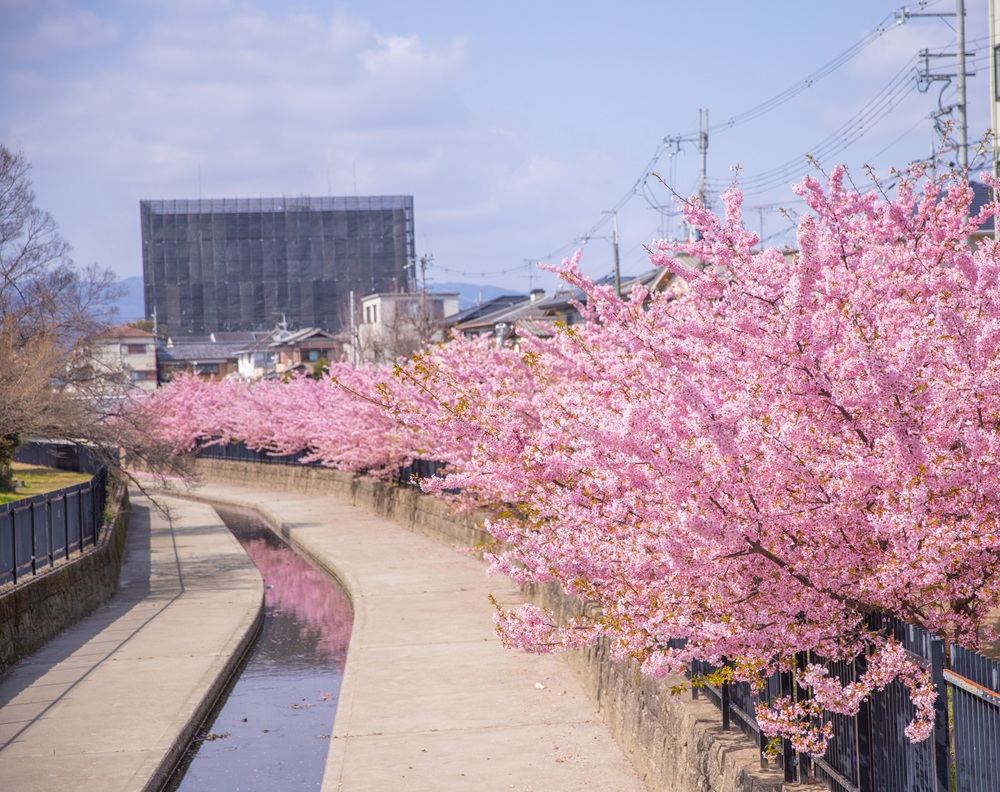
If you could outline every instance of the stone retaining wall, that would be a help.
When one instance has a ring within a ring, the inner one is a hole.
[[[656,680],[640,675],[634,661],[619,663],[610,659],[606,642],[592,648],[566,653],[567,660],[597,705],[602,717],[652,792],[778,792],[782,787],[780,771],[760,769],[758,750],[738,731],[722,731],[720,713],[706,700],[671,696],[670,687],[681,680]],[[489,534],[475,527],[473,518],[451,516],[443,502],[409,488],[353,477],[349,474],[327,469],[198,459],[196,469],[199,476],[208,480],[297,492],[334,494],[357,506],[445,544],[470,547],[496,544]],[[576,598],[567,597],[555,584],[523,587],[524,594],[536,604],[547,606],[563,618],[579,611],[583,604]]]
[[[108,506],[115,511],[113,520],[104,526],[97,546],[67,560],[0,593],[0,676],[20,660],[41,648],[54,636],[106,603],[117,590],[128,525],[129,505],[127,489],[117,485],[109,491]]]

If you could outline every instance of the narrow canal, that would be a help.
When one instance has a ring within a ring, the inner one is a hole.
[[[194,741],[164,792],[272,792],[283,789],[320,790],[352,625],[352,612],[347,598],[335,583],[306,562],[270,531],[255,512],[218,509],[220,516],[259,568],[265,582],[265,618],[262,631],[244,668]]]

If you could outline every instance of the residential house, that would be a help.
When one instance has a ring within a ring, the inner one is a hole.
[[[108,329],[98,336],[93,355],[93,365],[103,374],[121,374],[123,380],[132,387],[147,390],[155,390],[158,382],[157,371],[156,339],[153,333],[125,325],[120,325]]]
[[[451,318],[449,325],[453,333],[460,333],[468,337],[491,336],[497,345],[518,347],[523,337],[548,337],[554,334],[558,326],[571,326],[584,321],[579,307],[587,301],[587,295],[580,289],[563,289],[546,298],[542,290],[533,290],[530,295],[507,295],[463,312]],[[669,270],[658,266],[638,276],[622,278],[621,283],[621,294],[627,297],[635,286],[642,286],[648,293],[683,290],[687,285]],[[691,257],[681,253],[678,257],[688,266],[694,267],[699,264]],[[612,274],[597,281],[598,285],[613,286],[614,280]]]
[[[453,333],[472,338],[487,336],[493,337],[498,345],[513,344],[518,324],[533,319],[540,319],[542,314],[538,307],[544,302],[545,291],[537,288],[528,295],[502,295],[484,303],[466,310],[452,317],[448,323]]]
[[[354,353],[357,359],[379,363],[386,363],[411,355],[425,344],[445,340],[445,319],[458,313],[459,305],[458,295],[453,293],[409,293],[377,293],[363,297],[361,301],[361,321],[356,328]]]
[[[241,379],[247,381],[258,381],[264,379],[271,379],[276,376],[277,352],[270,345],[281,330],[277,329],[263,335],[244,348],[237,351],[237,376]]]
[[[281,376],[292,373],[313,374],[318,364],[341,358],[342,342],[333,334],[314,327],[293,331],[282,329],[275,334],[267,344],[273,357],[275,376]]]
[[[224,332],[212,333],[206,336],[184,336],[177,338],[170,338],[158,348],[159,377],[162,383],[170,382],[178,373],[186,373],[207,379],[219,379],[237,375],[239,352],[265,334],[251,331],[244,332]]]
[[[970,215],[974,216],[980,212],[989,202],[993,200],[992,190],[988,186],[981,182],[971,180],[970,185],[973,190],[973,199],[970,209]],[[993,238],[994,234],[996,218],[990,217],[972,236],[973,242],[976,243],[985,238]]]

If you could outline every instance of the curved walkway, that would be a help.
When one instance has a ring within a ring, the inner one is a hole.
[[[259,510],[298,550],[341,579],[353,602],[355,620],[322,792],[490,790],[598,790],[640,792],[644,788],[570,670],[559,658],[504,651],[493,633],[488,592],[504,604],[518,601],[518,589],[507,579],[484,576],[485,564],[331,497],[267,491],[210,483],[184,495]],[[181,640],[232,652],[235,635],[252,623],[259,611],[260,579],[242,588],[225,585],[250,573],[230,555],[190,559],[203,574],[218,561],[226,570],[215,592],[200,591],[199,610],[162,619],[160,613],[195,597],[192,580],[213,575],[188,573],[187,552],[196,550],[199,538],[215,537],[222,524],[207,526],[203,504],[180,504],[171,496],[171,511],[194,515],[191,530],[175,526],[177,579],[161,571],[147,593],[133,601],[139,559],[134,547],[126,561],[130,581],[110,606],[67,633],[82,632],[48,660],[42,659],[52,645],[0,683],[0,789],[143,790],[154,774],[151,742],[161,747],[183,730],[174,713],[207,693],[208,667],[173,674]],[[78,681],[47,680],[41,669],[61,667],[60,680],[82,664],[73,649],[86,652],[92,666]],[[90,754],[144,753],[128,770],[113,770]],[[134,680],[144,672],[157,681],[148,685],[163,692],[163,703],[149,702],[147,685]],[[123,720],[98,740],[93,725],[115,716]],[[135,624],[119,625],[113,614],[135,610]],[[84,769],[103,783],[90,787],[77,783]],[[126,659],[124,652],[136,663],[117,675],[110,667]],[[153,542],[153,560],[165,561],[171,554]],[[54,695],[43,692],[58,684],[70,689]],[[144,634],[148,641],[140,650],[130,644]],[[88,750],[64,750],[75,742],[86,743]],[[217,655],[214,671],[225,676]],[[156,739],[139,737],[156,730]],[[119,714],[107,712],[113,701]]]

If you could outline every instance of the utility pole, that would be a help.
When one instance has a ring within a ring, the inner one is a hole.
[[[418,259],[421,266],[420,276],[421,278],[420,290],[426,294],[426,271],[428,264],[433,262],[433,254],[425,254]]]
[[[700,160],[699,192],[698,196],[703,206],[707,206],[707,162],[709,119],[709,109],[699,109],[699,132],[697,140]],[[694,142],[693,136],[669,136],[664,138],[664,144],[674,149],[676,153],[680,151],[682,143],[690,143]],[[696,241],[702,239],[701,232],[694,232],[693,237]],[[689,240],[693,231],[688,224]]]
[[[960,171],[963,176],[967,174],[968,168],[968,133],[966,79],[965,24],[965,9],[964,0],[956,0],[956,24],[958,119],[958,159]]]
[[[614,267],[614,283],[616,296],[621,297],[621,285],[619,255],[619,238],[618,233],[617,210],[613,211],[613,245]]]
[[[708,122],[709,117],[709,113],[708,109],[699,109],[699,142],[700,164],[699,193],[699,198],[703,205],[707,205],[706,185],[707,179]]]
[[[619,244],[617,214],[617,210],[605,210],[605,213],[610,213],[613,218],[613,234],[612,238],[613,252],[613,271],[615,292],[616,296],[621,297],[621,284],[619,254]]]
[[[964,173],[968,171],[968,124],[966,78],[970,76],[967,72],[967,59],[965,33],[965,0],[956,0],[955,22],[956,38],[956,74],[931,74],[929,65],[931,57],[947,57],[946,55],[932,54],[926,49],[919,52],[924,61],[923,73],[918,75],[918,89],[922,92],[927,90],[931,82],[938,81],[948,82],[952,77],[956,78],[957,103],[950,108],[941,108],[940,114],[944,114],[953,109],[957,111],[957,159],[959,170]],[[912,12],[904,8],[895,12],[897,18],[902,22],[911,17],[934,17],[946,19],[952,15],[945,13]]]
[[[537,261],[526,258],[523,261],[526,267],[529,286],[529,292],[533,290],[533,286]]]
[[[349,294],[350,306],[350,354],[352,365],[357,367],[357,345],[355,315],[354,290],[350,290]]]
[[[426,344],[430,339],[429,319],[427,305],[426,270],[428,264],[433,262],[433,254],[423,254],[419,260],[421,267],[420,313],[418,333],[420,338],[421,344]]]
[[[998,124],[1000,124],[1000,39],[1000,19],[998,15],[999,9],[996,0],[989,0],[989,43],[991,55],[990,81],[991,89],[991,97],[990,102],[991,110],[992,148],[992,172],[994,176],[1000,176],[1000,143],[998,143]],[[1000,239],[1000,222],[994,217],[994,239]],[[993,190],[993,199],[998,200],[998,190]]]

